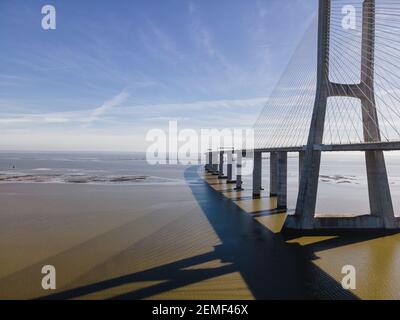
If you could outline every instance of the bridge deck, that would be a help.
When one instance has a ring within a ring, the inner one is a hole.
[[[314,150],[327,151],[327,152],[342,151],[363,151],[374,150],[391,151],[400,150],[400,141],[393,142],[366,143],[343,144],[323,145],[325,144],[318,145],[314,145]],[[268,152],[300,152],[306,150],[306,146],[294,146],[292,147],[283,147],[261,148],[255,149],[254,151],[263,152],[267,153]],[[253,150],[245,150],[247,151],[251,151]]]

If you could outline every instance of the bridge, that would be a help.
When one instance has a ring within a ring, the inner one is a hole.
[[[263,154],[269,154],[270,168],[269,176],[270,180],[269,192],[271,197],[277,197],[277,210],[287,209],[287,162],[289,152],[296,152],[299,156],[299,189],[294,214],[287,215],[284,228],[288,230],[383,229],[400,229],[400,220],[394,213],[385,160],[384,151],[400,150],[400,4],[389,0],[319,0],[318,14],[297,49],[285,72],[261,113],[255,125],[255,148],[236,150],[229,149],[211,150],[207,153],[206,171],[237,185],[235,190],[241,190],[243,186],[241,171],[243,158],[250,155],[253,159],[253,198],[259,198],[261,193],[262,162]],[[368,186],[370,214],[353,217],[316,217],[315,213],[322,152],[334,152],[339,151],[364,151]],[[347,27],[343,22],[344,13],[352,13],[352,8],[360,15],[355,15],[355,28]],[[236,156],[236,178],[233,177],[233,160]],[[227,175],[223,174],[225,157],[227,162]],[[315,48],[315,57],[309,54],[310,48]]]

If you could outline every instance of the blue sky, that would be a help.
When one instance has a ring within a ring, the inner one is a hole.
[[[0,124],[3,132],[0,138],[0,149],[59,150],[124,150],[137,151],[146,149],[145,134],[151,128],[166,128],[169,120],[179,120],[179,128],[192,128],[251,127],[315,13],[317,2],[313,0],[128,0],[107,1],[47,0],[1,0],[0,5]],[[41,8],[48,3],[56,7],[57,29],[44,31],[41,27]]]

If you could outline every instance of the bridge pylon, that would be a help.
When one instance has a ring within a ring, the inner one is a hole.
[[[365,142],[381,142],[378,117],[376,108],[374,86],[374,60],[375,30],[375,0],[364,0],[363,5],[362,21],[361,80],[359,84],[340,84],[331,82],[329,78],[329,57],[331,0],[319,0],[317,88],[312,117],[306,149],[304,155],[295,214],[288,216],[285,222],[285,229],[309,230],[322,229],[399,229],[399,223],[394,214],[383,150],[370,150],[365,152],[370,210],[370,214],[351,218],[335,217],[315,217],[315,213],[321,160],[321,151],[314,147],[323,143],[323,138],[328,98],[334,96],[352,97],[360,99],[362,110],[363,136]]]

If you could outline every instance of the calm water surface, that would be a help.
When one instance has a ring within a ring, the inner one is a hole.
[[[226,200],[217,190],[204,183],[196,168],[185,166],[149,166],[141,153],[42,153],[2,152],[0,156],[0,182],[2,205],[0,231],[0,297],[36,297],[44,295],[39,286],[41,265],[50,263],[57,265],[60,278],[60,297],[65,298],[185,298],[339,298],[400,299],[400,238],[398,234],[391,235],[341,236],[284,238],[273,226],[282,224],[284,214],[251,216],[252,200],[247,197],[251,190],[251,177],[244,177],[244,200]],[[363,154],[324,154],[319,187],[317,211],[325,214],[368,213],[368,201]],[[389,152],[386,157],[395,211],[400,212],[400,156]],[[289,207],[294,208],[298,184],[298,161],[295,154],[290,154],[288,166]],[[347,264],[355,265],[357,272],[357,289],[351,292],[343,291],[340,285],[342,267]],[[264,158],[263,165],[264,200],[267,200],[269,161]]]

